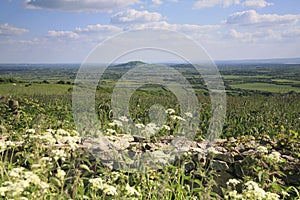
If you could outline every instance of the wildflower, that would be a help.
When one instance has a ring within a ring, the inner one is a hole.
[[[62,129],[58,129],[56,132],[56,134],[63,136],[70,136],[70,133]]]
[[[127,194],[131,196],[134,195],[140,196],[140,194],[136,189],[132,187],[127,183],[126,186],[126,191],[129,193]]]
[[[31,183],[33,183],[35,185],[39,185],[41,181],[38,175],[37,175],[32,172],[24,172],[24,176],[26,179],[27,180]]]
[[[269,192],[266,192],[266,195],[265,200],[279,200],[279,196],[280,197],[278,194]]]
[[[49,133],[54,134],[56,132],[52,129],[47,129],[46,132]]]
[[[231,184],[234,186],[235,186],[240,183],[240,181],[236,179],[229,179],[226,184],[228,185]]]
[[[66,174],[64,170],[58,169],[56,175],[56,177],[60,179],[60,180],[64,180],[64,178]]]
[[[5,151],[7,147],[6,142],[5,142],[2,140],[0,140],[0,152],[1,152]]]
[[[115,126],[122,127],[123,125],[121,121],[117,120],[113,120],[113,122],[109,123],[109,126],[113,126],[111,127]]]
[[[141,123],[137,123],[136,125],[135,123],[135,127],[139,128],[140,129],[145,127],[145,125]]]
[[[12,177],[17,178],[21,177],[21,173],[23,172],[24,168],[22,167],[18,168],[14,168],[9,172],[9,176]]]
[[[25,133],[31,134],[35,134],[36,133],[35,129],[29,129],[25,131],[27,132]]]
[[[110,134],[115,134],[117,132],[115,130],[111,129],[106,129],[106,132]]]
[[[5,196],[5,194],[8,190],[8,187],[0,187],[0,194],[1,196]]]
[[[167,130],[171,130],[171,128],[169,126],[165,125],[163,125],[162,128]]]
[[[175,112],[175,110],[170,108],[166,110],[165,113],[170,114],[174,114]]]
[[[6,145],[10,147],[15,147],[16,145],[14,142],[10,141],[6,141],[5,144]]]
[[[225,195],[225,199],[241,200],[243,200],[243,195],[242,194],[238,194],[236,190],[231,190],[233,191],[229,191],[228,194],[229,195]]]
[[[258,146],[256,149],[256,150],[258,153],[267,154],[268,153],[268,149],[266,147],[262,146]]]
[[[173,120],[174,120],[187,121],[185,119],[181,117],[176,115],[172,115],[171,118]]]
[[[149,123],[149,125],[148,123],[143,131],[142,129],[142,133],[147,137],[148,135],[148,137],[155,134],[159,129],[159,127],[154,123]]]
[[[123,116],[119,117],[119,121],[120,120],[123,122],[128,122],[129,120],[126,116]]]
[[[103,180],[100,178],[96,178],[92,179],[89,179],[89,182],[92,183],[92,187],[96,189],[102,189],[103,187]]]
[[[53,155],[54,153],[54,158],[57,162],[58,159],[62,159],[62,161],[65,161],[65,159],[67,156],[67,155],[64,150],[52,150]]]
[[[46,142],[47,142],[47,143],[52,145],[56,143],[56,140],[51,133],[47,132],[46,131],[45,135],[38,136],[38,138]]]
[[[115,196],[113,195],[118,195],[117,190],[118,189],[113,186],[107,185],[109,184],[104,184],[103,187],[104,185],[103,192],[104,193],[107,195],[110,195]]]
[[[183,114],[185,114],[185,115],[191,118],[193,117],[193,114],[191,112],[187,112]]]
[[[281,154],[279,152],[275,151],[271,153],[272,154],[266,155],[266,158],[276,163],[281,162],[284,160],[281,158]]]

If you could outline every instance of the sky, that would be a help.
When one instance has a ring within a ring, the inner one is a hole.
[[[0,0],[0,63],[81,63],[97,45],[107,39],[131,30],[138,30],[150,27],[160,28],[177,32],[185,35],[199,44],[213,60],[254,59],[287,58],[293,58],[300,57],[300,0]]]

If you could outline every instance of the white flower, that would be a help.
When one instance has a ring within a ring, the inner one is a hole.
[[[109,184],[105,184],[103,185],[104,189],[103,187],[103,192],[107,195],[112,195],[113,196],[118,195],[117,190],[117,188],[113,186],[107,185]]]
[[[193,114],[191,112],[187,112],[183,114],[185,114],[185,115],[191,118],[193,117]]]
[[[162,128],[167,130],[171,130],[171,128],[169,126],[165,125],[163,125]]]
[[[56,132],[56,134],[63,136],[70,136],[70,133],[62,129],[58,129]]]
[[[130,120],[126,117],[128,116],[122,116],[118,118],[120,119],[118,120],[121,120],[123,122],[128,122]]]
[[[140,129],[145,127],[145,125],[141,123],[137,123],[136,125],[135,123],[135,127],[139,128]]]
[[[231,184],[234,186],[235,186],[240,183],[240,181],[236,179],[229,179],[226,184],[228,185]]]
[[[65,161],[65,159],[67,156],[67,155],[64,150],[52,150],[53,155],[54,153],[54,158],[57,162],[58,159],[62,159],[62,161]]]
[[[148,137],[155,134],[160,128],[154,123],[150,123],[146,125],[146,126],[142,132],[145,137]]]
[[[93,188],[98,189],[103,189],[103,180],[100,178],[95,178],[93,179],[89,179],[90,184],[91,183]]]
[[[21,174],[24,170],[24,168],[22,167],[18,168],[14,168],[9,172],[9,176],[12,177],[17,178],[21,177]]]
[[[171,108],[170,108],[166,110],[165,113],[170,114],[174,114],[175,112],[175,110]]]
[[[25,131],[27,132],[25,133],[34,134],[36,133],[35,129],[29,129]]]
[[[280,196],[274,193],[268,192],[266,192],[266,195],[265,200],[279,200],[279,198]]]
[[[134,195],[140,196],[140,194],[136,189],[132,187],[127,183],[126,186],[126,191],[129,193],[127,194],[131,196]]]
[[[111,129],[106,129],[106,132],[110,134],[115,134],[117,132],[115,130]]]
[[[1,196],[5,196],[5,192],[9,191],[8,187],[0,187],[0,194]]]
[[[35,185],[40,185],[41,180],[40,180],[39,176],[38,176],[32,172],[24,172],[24,176],[27,180]]]
[[[6,150],[7,148],[6,142],[2,140],[0,140],[0,152],[2,152]]]
[[[257,152],[260,153],[267,154],[268,153],[268,149],[266,147],[262,146],[258,146],[256,149]]]
[[[122,127],[123,125],[121,121],[117,120],[113,120],[113,122],[109,123],[109,126],[115,126],[115,125],[119,127]]]
[[[172,120],[176,120],[187,121],[185,119],[181,117],[176,115],[172,115],[171,118]]]
[[[60,180],[64,180],[65,174],[66,176],[66,172],[64,170],[58,169],[56,175],[56,177],[60,179]]]
[[[53,134],[56,132],[52,129],[47,129],[46,132]]]
[[[281,158],[281,154],[279,152],[275,151],[270,154],[266,155],[266,158],[276,163],[281,162],[284,160]]]
[[[16,145],[14,142],[10,141],[6,141],[5,143],[6,145],[11,147],[15,147]]]

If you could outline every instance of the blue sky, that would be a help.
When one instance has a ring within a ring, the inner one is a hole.
[[[140,29],[148,27],[156,27],[173,30],[186,35],[199,43],[214,60],[276,58],[283,58],[300,57],[300,0],[294,0],[159,0],[27,0],[0,0],[0,63],[29,63],[34,62],[53,63],[70,62],[75,63],[82,62],[95,46],[107,38],[128,30]]]

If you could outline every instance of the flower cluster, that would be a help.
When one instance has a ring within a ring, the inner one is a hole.
[[[30,187],[36,187],[40,189],[36,191],[39,193],[41,192],[43,193],[47,192],[47,190],[49,187],[48,183],[42,181],[39,177],[39,176],[34,173],[30,171],[25,171],[25,168],[21,167],[17,168],[14,168],[10,171],[8,173],[10,180],[6,181],[3,182],[0,188],[0,195],[4,197],[17,198],[21,198],[22,195],[24,200],[25,199],[27,198],[23,197],[27,195],[25,190]]]
[[[285,161],[283,160],[285,159],[281,158],[281,154],[279,152],[275,151],[274,150],[271,154],[265,155],[265,158],[270,161],[275,163],[279,163]]]
[[[228,188],[229,190],[225,196],[225,199],[236,200],[279,200],[279,195],[275,193],[270,192],[266,192],[264,189],[260,188],[258,184],[256,182],[249,180],[251,181],[247,181],[244,185],[244,188],[242,192],[243,193],[238,193],[236,189],[235,191],[235,186],[241,182],[235,179],[229,179],[228,183],[227,181]],[[230,186],[233,185],[233,187]]]
[[[100,178],[95,178],[93,179],[89,179],[89,181],[92,185],[93,190],[94,189],[98,189],[102,190],[105,195],[109,195],[113,196],[118,195],[117,190],[115,187],[110,185],[106,183],[103,183],[103,180]]]

